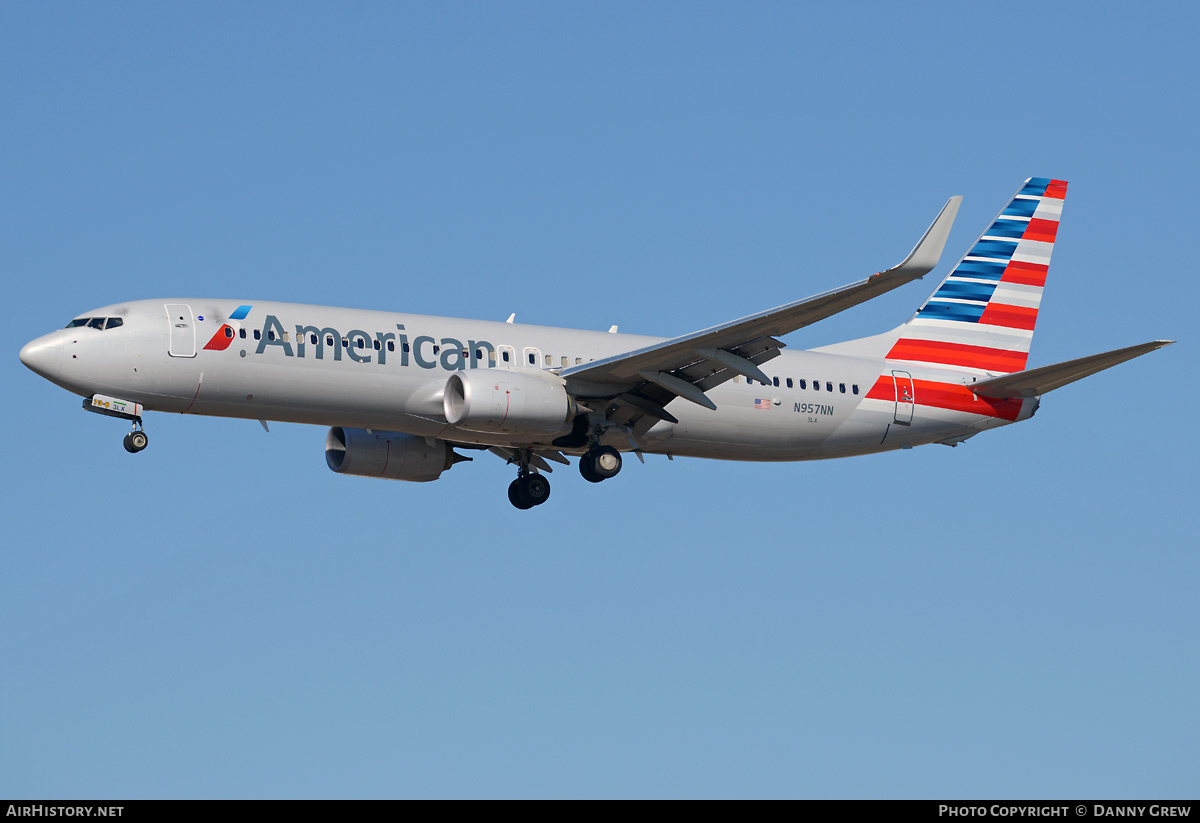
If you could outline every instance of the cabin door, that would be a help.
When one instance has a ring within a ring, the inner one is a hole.
[[[913,381],[910,373],[893,369],[892,373],[895,386],[895,393],[896,399],[894,421],[899,424],[910,425],[914,414],[915,398]]]
[[[196,357],[196,333],[192,311],[189,305],[183,304],[165,304],[169,328],[169,355],[175,357]]]

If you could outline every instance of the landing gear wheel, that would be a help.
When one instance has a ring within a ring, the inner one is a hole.
[[[622,467],[622,459],[620,453],[611,447],[605,446],[589,451],[580,459],[579,468],[583,477],[590,482],[597,483],[615,476],[619,473]]]
[[[137,453],[145,449],[148,444],[148,436],[142,431],[138,430],[128,433],[123,440],[123,447],[130,453]]]
[[[585,480],[592,483],[598,483],[606,479],[598,474],[597,475],[593,454],[589,452],[581,456],[578,464],[580,473]]]
[[[550,494],[550,485],[547,479],[539,474],[529,474],[517,479],[517,498],[531,506],[536,506],[546,502]]]
[[[512,482],[508,488],[508,497],[512,505],[516,508],[521,510],[525,510],[533,507],[534,503],[528,503],[521,499],[519,492],[520,478]]]

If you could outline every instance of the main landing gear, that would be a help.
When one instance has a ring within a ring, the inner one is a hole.
[[[550,485],[548,479],[530,468],[530,462],[533,457],[530,449],[519,449],[509,461],[518,463],[518,477],[508,487],[508,498],[516,509],[526,510],[545,503],[550,495]]]
[[[607,446],[599,446],[590,450],[581,457],[579,463],[579,469],[582,476],[589,482],[597,483],[616,476],[622,468],[622,459],[620,453],[614,448]]]
[[[524,473],[511,483],[508,489],[508,497],[513,506],[524,511],[547,501],[550,494],[550,485],[547,479],[540,474],[530,473]]]
[[[543,462],[528,449],[518,449],[509,459],[509,463],[518,463],[518,477],[508,486],[508,499],[516,509],[526,510],[545,503],[550,495],[550,483],[546,477],[530,466],[531,462],[541,465],[543,469],[548,469]],[[594,445],[591,449],[579,458],[579,468],[583,477],[590,482],[597,483],[617,475],[622,467],[622,456],[616,449],[609,446]]]

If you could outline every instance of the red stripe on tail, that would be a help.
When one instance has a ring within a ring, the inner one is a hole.
[[[1002,277],[1001,282],[1025,285],[1044,286],[1048,270],[1047,265],[1026,262],[1010,261]]]
[[[1035,218],[1030,221],[1021,239],[1026,239],[1054,243],[1059,224],[1058,220],[1048,220]]]
[[[1035,327],[1039,309],[1001,304],[993,302],[988,304],[978,322],[982,324],[1008,327],[1032,331]]]
[[[1064,180],[1052,179],[1048,185],[1044,195],[1046,197],[1058,199],[1065,199],[1066,190],[1069,183]]]
[[[1009,373],[1024,370],[1028,356],[1026,352],[1004,350],[949,342],[901,338],[885,357],[889,359],[931,363]]]

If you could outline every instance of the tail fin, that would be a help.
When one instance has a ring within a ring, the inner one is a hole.
[[[1015,194],[916,314],[906,323],[888,333],[817,350],[884,357],[888,359],[944,367],[978,370],[996,375],[1022,371],[1026,364],[1067,187],[1066,181],[1046,178],[1029,178]]]
[[[1012,373],[1025,369],[1067,187],[1066,181],[1044,178],[1029,178],[913,318],[901,327],[899,337],[885,357],[891,359],[982,370],[993,373]]]

